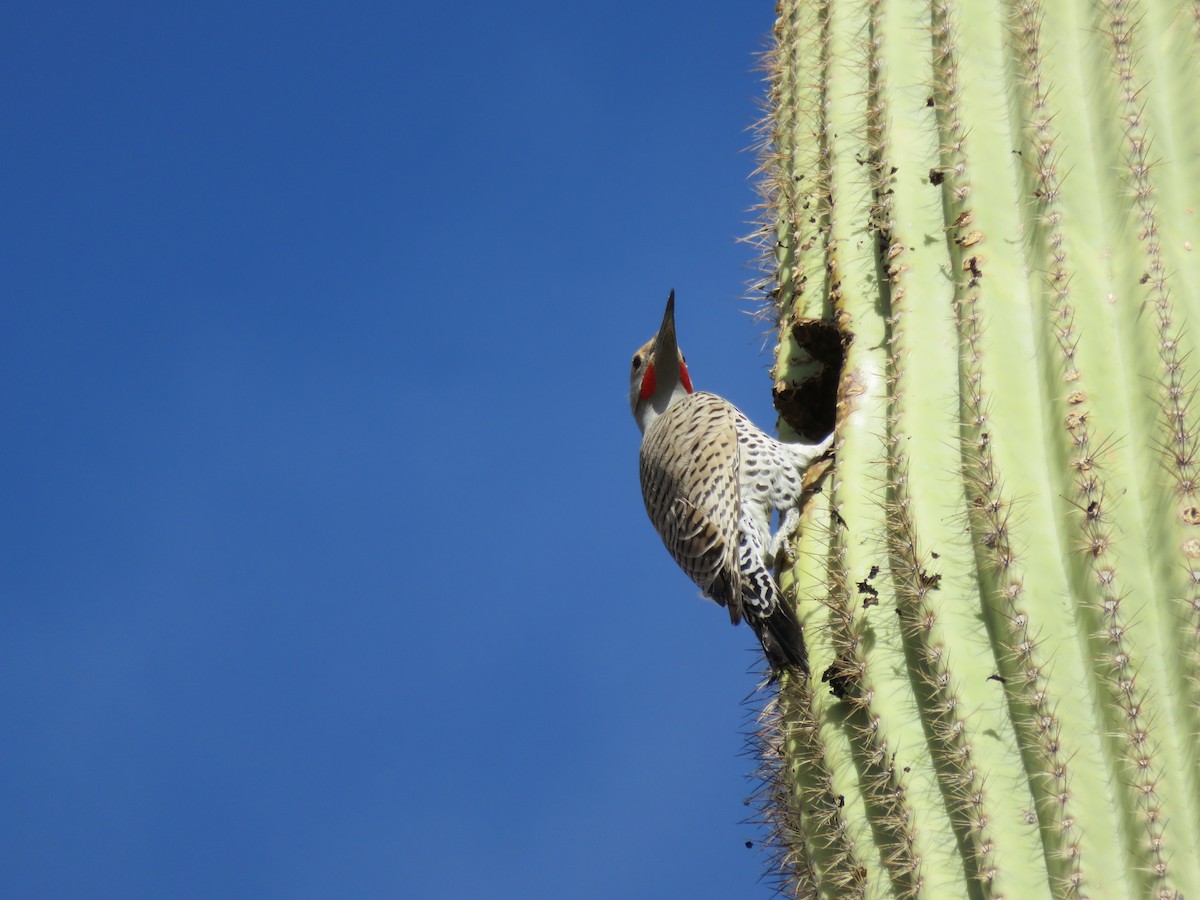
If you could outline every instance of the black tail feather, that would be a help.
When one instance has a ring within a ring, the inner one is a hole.
[[[751,620],[750,624],[757,635],[775,675],[785,670],[796,670],[807,676],[809,672],[807,651],[801,626],[789,604],[779,598],[771,615],[762,620]]]

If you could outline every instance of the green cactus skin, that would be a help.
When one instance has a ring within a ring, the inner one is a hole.
[[[756,741],[763,761],[760,812],[774,834],[774,872],[783,893],[805,897],[1200,898],[1200,414],[1195,389],[1200,370],[1200,0],[780,0],[767,68],[769,89],[762,147],[764,289],[781,334],[773,373],[778,391],[819,369],[796,323],[831,320],[852,338],[838,391],[837,460],[811,504],[781,582],[806,627],[814,674],[810,681],[784,680],[762,715]]]

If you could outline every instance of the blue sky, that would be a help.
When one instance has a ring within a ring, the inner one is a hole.
[[[627,405],[629,356],[657,327],[668,289],[676,288],[678,329],[697,386],[726,394],[766,428],[774,423],[761,327],[746,315],[752,251],[734,240],[749,230],[754,155],[747,150],[762,88],[755,58],[772,24],[772,3],[243,3],[15,4],[0,29],[2,209],[0,676],[0,892],[6,896],[173,897],[720,898],[770,896],[744,805],[752,762],[741,756],[757,659],[753,635],[698,598],[646,521],[636,480],[638,435]]]

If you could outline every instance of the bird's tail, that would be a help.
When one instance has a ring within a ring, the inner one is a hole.
[[[772,613],[761,619],[752,619],[750,623],[761,643],[766,656],[776,676],[783,670],[797,671],[806,676],[809,672],[807,652],[802,629],[790,604],[777,596]]]

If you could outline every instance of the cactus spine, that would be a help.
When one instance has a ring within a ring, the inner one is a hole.
[[[765,290],[781,331],[774,374],[778,396],[819,368],[804,325],[824,318],[852,337],[838,390],[838,455],[781,580],[808,633],[814,679],[784,684],[764,714],[758,740],[765,764],[761,811],[775,834],[780,887],[800,897],[1200,897],[1200,413],[1194,393],[1200,357],[1200,4],[1192,0],[780,0],[770,54],[762,169]]]

